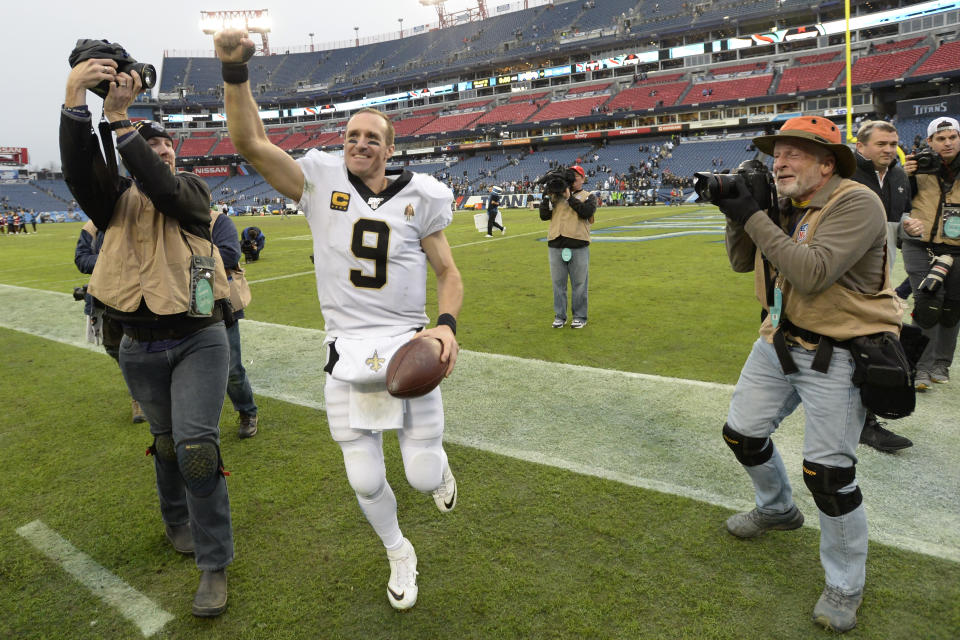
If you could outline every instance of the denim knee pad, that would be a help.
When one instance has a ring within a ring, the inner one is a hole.
[[[746,466],[756,466],[765,463],[772,457],[774,449],[772,442],[769,437],[760,438],[744,436],[730,427],[728,423],[723,426],[722,436],[725,442],[732,450],[740,463]]]

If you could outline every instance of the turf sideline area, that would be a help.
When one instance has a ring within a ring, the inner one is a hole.
[[[455,374],[443,384],[447,422],[446,441],[739,510],[752,507],[751,485],[719,438],[732,386],[526,359],[462,350]],[[907,426],[916,446],[895,456],[859,447],[858,477],[864,490],[871,540],[960,563],[960,517],[954,503],[960,491],[960,476],[956,472],[960,438],[951,416],[960,415],[960,400],[950,387],[941,387],[918,398],[918,412],[889,426],[898,431]],[[322,409],[322,331],[244,320],[242,326],[245,363],[256,393],[300,405]],[[78,304],[69,295],[0,284],[0,326],[104,354],[101,348],[82,341],[83,316]],[[807,515],[807,525],[817,526],[816,509],[800,475],[803,414],[799,411],[784,422],[775,439],[788,468],[797,504]]]

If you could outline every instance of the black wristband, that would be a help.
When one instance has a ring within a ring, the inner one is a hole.
[[[443,313],[438,316],[437,321],[437,326],[445,325],[449,327],[452,331],[454,335],[456,335],[457,329],[457,322],[453,315],[448,313]]]
[[[123,119],[123,120],[112,122],[110,123],[109,128],[112,132],[122,128],[128,128],[132,127],[132,122],[128,119]]]
[[[241,84],[245,82],[249,79],[249,75],[248,68],[246,63],[222,62],[222,78],[225,83],[234,84]]]

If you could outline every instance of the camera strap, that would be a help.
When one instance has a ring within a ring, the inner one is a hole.
[[[106,118],[102,116],[100,121],[98,127],[109,174],[114,187],[118,186],[119,180],[119,171],[110,123]]]

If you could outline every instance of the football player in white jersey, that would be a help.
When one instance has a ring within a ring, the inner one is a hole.
[[[313,237],[317,286],[328,337],[325,395],[330,433],[342,449],[348,480],[364,513],[385,546],[391,570],[388,585],[388,600],[395,609],[411,608],[417,600],[416,553],[398,525],[396,499],[386,479],[382,447],[382,431],[392,429],[397,432],[407,480],[415,489],[431,493],[441,513],[453,510],[458,490],[442,444],[444,418],[439,388],[421,397],[402,401],[386,394],[384,374],[390,355],[412,336],[439,338],[448,376],[457,360],[456,319],[462,304],[462,282],[443,230],[452,221],[450,190],[430,176],[407,172],[387,174],[386,163],[394,151],[392,122],[378,111],[363,109],[347,122],[343,159],[314,150],[297,161],[268,140],[247,80],[247,62],[255,46],[243,29],[225,29],[213,36],[217,53],[223,64],[227,125],[235,147],[277,191],[297,201],[306,215]],[[425,330],[426,263],[437,273],[438,325]]]

